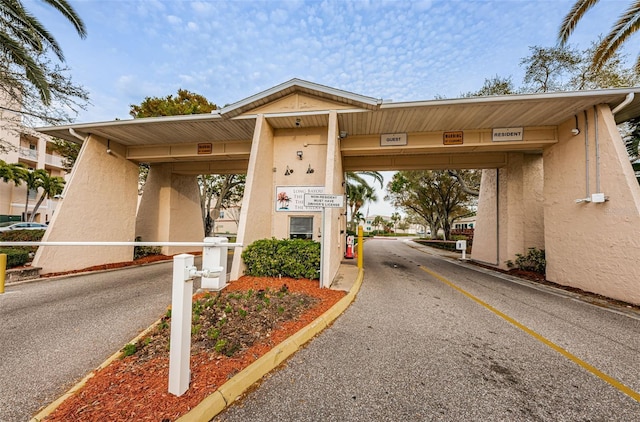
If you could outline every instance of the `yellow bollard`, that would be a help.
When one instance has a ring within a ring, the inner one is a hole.
[[[3,294],[5,291],[6,265],[7,263],[7,255],[5,254],[0,254],[0,294]]]
[[[358,234],[357,255],[357,265],[359,269],[363,269],[363,228],[362,226],[358,226]]]

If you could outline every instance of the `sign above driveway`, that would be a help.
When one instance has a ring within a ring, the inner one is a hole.
[[[511,127],[509,128],[494,128],[492,134],[492,142],[511,141],[523,141],[523,127]]]
[[[380,137],[380,146],[407,146],[407,133],[399,133],[397,134],[382,134]]]

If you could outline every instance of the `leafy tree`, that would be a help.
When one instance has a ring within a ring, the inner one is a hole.
[[[246,175],[229,174],[227,175],[202,175],[198,176],[198,182],[200,189],[200,197],[203,222],[205,229],[205,237],[211,236],[213,229],[213,221],[219,217],[221,209],[236,205],[242,200],[246,179]],[[215,203],[213,207],[210,205],[215,197]]]
[[[432,238],[436,234],[438,226],[442,229],[447,240],[450,236],[450,232],[454,222],[469,212],[467,207],[470,203],[469,195],[462,189],[460,183],[446,171],[440,170],[436,171],[403,171],[396,173],[386,188],[388,194],[386,198],[393,201],[394,206],[413,212],[423,218],[432,229]],[[474,172],[468,172],[463,175],[468,176]]]
[[[520,64],[525,66],[525,71],[524,82],[528,87],[527,91],[538,92],[547,92],[565,90],[569,89],[568,82],[572,71],[580,62],[580,54],[577,50],[566,47],[545,47],[533,46],[529,48],[531,55],[521,60]]]
[[[41,195],[35,205],[31,215],[29,221],[33,222],[37,212],[43,201],[48,198],[53,198],[57,195],[61,194],[64,188],[65,182],[64,178],[57,176],[52,176],[44,170],[42,171],[37,171],[36,177],[38,178],[36,183],[38,188],[42,189]]]
[[[178,89],[177,96],[169,95],[163,98],[157,97],[147,97],[142,101],[140,105],[130,105],[130,115],[135,118],[141,118],[180,115],[199,114],[205,114],[217,109],[216,105],[208,101],[204,96],[182,89]]]
[[[397,229],[404,231],[408,230],[410,226],[409,222],[405,219],[400,221],[399,221],[397,225]]]
[[[58,138],[54,138],[51,144],[52,150],[58,152],[63,158],[63,167],[67,173],[71,172],[74,164],[77,159],[81,146],[81,144],[64,140]]]
[[[580,57],[580,61],[574,70],[568,87],[573,90],[577,90],[620,87],[635,86],[638,82],[638,73],[634,69],[625,67],[623,57],[618,53],[614,53],[596,70],[592,67],[593,58],[596,53],[598,41],[596,41],[588,48],[582,51]]]
[[[211,234],[213,227],[213,222],[219,215],[221,209],[240,201],[244,191],[245,175],[199,175],[198,179],[203,225],[206,237]],[[171,95],[164,97],[147,97],[138,105],[130,105],[129,114],[135,118],[140,118],[209,113],[217,108],[216,104],[210,102],[202,95],[178,88],[177,96]],[[149,167],[148,163],[140,163],[140,187],[144,185]],[[215,197],[212,216],[211,205]]]
[[[620,48],[628,39],[633,34],[640,28],[640,6],[637,1],[633,1],[613,25],[610,31],[603,39],[599,41],[593,55],[590,67],[595,71],[600,70],[611,57],[617,53]],[[558,39],[561,45],[565,45],[579,22],[586,13],[600,1],[598,0],[577,0],[564,18],[558,33]],[[640,55],[635,67],[640,71]]]
[[[461,94],[461,98],[488,96],[499,95],[509,95],[517,93],[511,78],[512,77],[504,78],[497,75],[490,79],[485,79],[483,86],[480,90],[473,92],[469,92]]]

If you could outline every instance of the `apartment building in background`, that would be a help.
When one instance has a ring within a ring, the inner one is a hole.
[[[22,125],[22,117],[9,102],[0,100],[0,138],[4,147],[0,154],[0,159],[8,164],[23,163],[28,169],[44,169],[52,176],[66,177],[66,173],[63,167],[63,158],[52,149],[52,142],[51,138]],[[27,189],[24,182],[18,186],[11,182],[6,183],[0,178],[0,222],[13,221],[21,221],[21,219],[29,219],[36,203],[40,195],[39,191],[31,190],[29,194],[27,215],[23,215],[25,211],[25,204],[27,200]],[[55,211],[58,199],[45,199],[38,209],[34,221],[44,223],[50,221]]]

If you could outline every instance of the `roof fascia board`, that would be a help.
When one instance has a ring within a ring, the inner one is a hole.
[[[404,102],[386,102],[380,105],[381,110],[387,109],[432,106],[463,105],[468,104],[497,103],[503,103],[523,101],[533,101],[554,99],[558,98],[562,99],[571,98],[619,96],[622,101],[629,92],[640,93],[640,87],[633,87],[629,88],[620,88],[597,90],[553,92],[530,94],[522,94],[463,98],[430,100],[426,101]]]
[[[129,120],[116,120],[103,122],[87,123],[71,124],[65,125],[51,126],[36,128],[37,131],[41,132],[45,132],[49,130],[69,129],[80,130],[91,128],[96,128],[118,126],[137,125],[141,125],[157,123],[184,122],[214,120],[220,120],[222,119],[220,115],[216,113],[203,113],[201,114],[180,115],[127,119]]]

